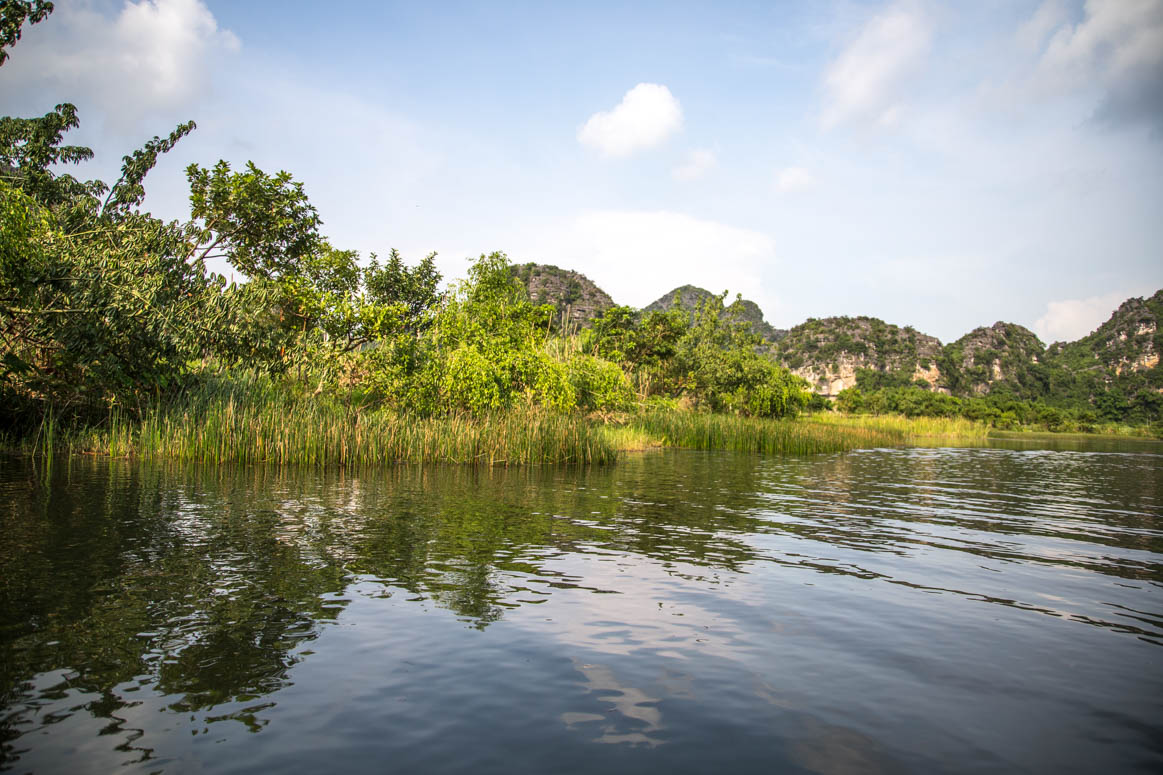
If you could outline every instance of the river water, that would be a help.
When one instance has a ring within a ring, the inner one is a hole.
[[[0,770],[16,772],[373,772],[446,773],[786,772],[790,773],[1163,772],[1163,458],[1157,447],[1131,445],[1118,451],[979,449],[872,450],[796,459],[677,451],[643,454],[612,467],[503,469],[401,468],[355,474],[217,467],[189,468],[59,458],[49,476],[20,459],[0,459]]]

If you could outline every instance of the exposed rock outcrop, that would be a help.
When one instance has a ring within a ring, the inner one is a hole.
[[[612,298],[582,274],[547,264],[528,263],[512,267],[512,272],[525,286],[531,300],[538,304],[551,304],[559,314],[566,313],[569,324],[583,327],[614,305]]]
[[[811,319],[789,331],[775,348],[776,357],[788,368],[811,383],[817,392],[830,397],[845,389],[856,386],[859,378],[879,375],[905,384],[922,379],[937,388],[940,378],[937,362],[942,347],[939,340],[908,327],[900,327],[872,317],[832,317],[823,319]]]
[[[1018,396],[1033,397],[1044,393],[1047,382],[1046,370],[1040,366],[1046,347],[1033,332],[1019,325],[999,321],[992,326],[977,328],[946,347],[941,360],[942,384],[957,394],[984,395],[1001,388]]]

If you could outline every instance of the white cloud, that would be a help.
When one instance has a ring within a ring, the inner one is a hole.
[[[825,103],[821,120],[825,129],[848,123],[866,123],[876,125],[890,125],[898,121],[903,85],[924,61],[929,49],[932,32],[930,22],[924,14],[910,5],[896,5],[871,19],[843,52],[829,66],[824,76]]]
[[[1051,36],[1038,64],[1033,80],[1039,91],[1055,94],[1068,94],[1096,86],[1102,93],[1096,116],[1112,122],[1145,120],[1163,128],[1163,0],[1087,0],[1083,20],[1076,25],[1062,24]],[[1029,23],[1034,25],[1042,8]]]
[[[776,189],[784,193],[790,193],[808,190],[815,187],[817,183],[815,176],[808,169],[793,166],[782,169],[776,176]]]
[[[124,128],[153,113],[184,109],[207,90],[209,65],[224,51],[238,50],[240,41],[228,30],[220,30],[214,16],[200,0],[143,0],[126,3],[115,17],[107,16],[89,5],[60,3],[50,19],[25,31],[24,38],[12,51],[12,57],[6,65],[0,95],[7,97],[15,93],[48,95],[51,101],[69,101],[100,110],[108,123]]]
[[[675,180],[684,181],[692,181],[703,177],[717,167],[718,163],[714,151],[707,149],[695,149],[689,153],[684,163],[672,170],[672,176]]]
[[[765,296],[761,283],[764,271],[776,262],[774,241],[766,234],[670,211],[602,211],[589,211],[544,231],[526,250],[513,251],[514,261],[546,260],[581,271],[611,295],[617,303],[643,307],[679,285],[694,284],[717,293],[728,289],[733,297],[738,292],[760,304],[765,312],[774,307],[774,297]]]
[[[637,151],[657,146],[682,126],[682,110],[679,102],[664,85],[640,83],[626,93],[620,103],[609,111],[594,113],[577,133],[577,138],[583,145],[593,148],[610,157],[625,157]]]
[[[1087,335],[1108,319],[1119,305],[1129,297],[1125,293],[1114,292],[1082,299],[1072,299],[1048,302],[1045,314],[1034,323],[1033,329],[1044,342],[1073,341]]]
[[[1018,28],[1016,39],[1020,46],[1028,50],[1041,50],[1047,36],[1067,20],[1068,14],[1062,0],[1044,0],[1031,17]]]

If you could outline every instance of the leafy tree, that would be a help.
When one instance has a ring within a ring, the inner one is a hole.
[[[421,326],[426,332],[420,339],[407,330],[370,351],[365,359],[373,368],[368,380],[387,402],[425,414],[464,411],[477,414],[506,409],[521,403],[540,405],[557,410],[567,410],[576,406],[576,395],[565,364],[549,355],[544,348],[553,308],[534,305],[511,273],[507,257],[502,252],[480,256],[470,268],[468,278],[456,286],[430,320]],[[435,282],[423,263],[415,270],[424,287],[434,287]]]
[[[126,214],[132,208],[140,206],[145,196],[143,182],[145,177],[155,166],[160,155],[169,152],[184,137],[197,127],[192,120],[179,125],[164,139],[156,136],[141,148],[124,157],[121,176],[117,182],[110,188],[101,208],[102,215],[109,216]]]
[[[303,261],[318,252],[322,244],[318,229],[321,223],[316,210],[309,202],[302,184],[294,181],[286,171],[269,176],[249,161],[244,172],[232,172],[227,162],[221,161],[211,170],[193,164],[186,170],[190,186],[191,215],[197,230],[191,256],[203,261],[215,257],[225,257],[231,265],[251,279],[274,280],[303,273]]]
[[[13,423],[23,416],[34,417],[51,408],[81,415],[112,404],[136,406],[144,397],[180,384],[189,373],[188,362],[224,342],[220,332],[230,330],[230,298],[211,280],[200,261],[189,261],[189,231],[178,224],[167,224],[135,211],[143,196],[142,180],[159,158],[194,127],[192,123],[181,125],[165,140],[156,138],[125,159],[121,178],[112,188],[97,180],[81,182],[69,174],[56,174],[54,165],[82,162],[92,157],[91,149],[63,144],[64,133],[79,124],[74,106],[64,103],[40,119],[0,118],[0,325],[0,352],[6,419]]]
[[[748,323],[737,319],[734,310],[726,309],[723,303],[726,293],[703,300],[699,305],[693,323],[676,346],[674,368],[683,389],[698,402],[715,411],[726,411],[768,417],[795,414],[807,400],[804,382],[759,353],[761,340]]]
[[[403,262],[398,252],[392,248],[386,262],[381,266],[373,253],[370,265],[364,271],[363,280],[369,304],[381,307],[393,305],[398,307],[404,329],[417,334],[431,325],[431,313],[444,298],[438,287],[442,277],[435,267],[435,253],[429,254],[411,271]]]
[[[108,189],[101,181],[80,181],[68,174],[55,174],[52,168],[58,165],[79,163],[93,158],[93,151],[87,147],[62,144],[65,132],[80,125],[76,108],[69,103],[62,103],[41,118],[0,117],[0,179],[30,196],[40,204],[54,210],[66,231],[92,217],[97,209],[97,198]]]
[[[11,48],[15,43],[21,39],[22,29],[25,23],[34,24],[41,22],[54,10],[54,4],[45,0],[0,0],[0,67],[6,62],[9,56],[5,49]]]
[[[179,384],[187,372],[187,360],[200,355],[202,337],[212,335],[225,307],[199,267],[184,261],[184,232],[179,228],[139,214],[127,214],[115,225],[70,235],[55,228],[49,211],[26,194],[0,182],[0,230],[4,235],[0,265],[0,346],[3,350],[3,376],[9,411],[39,413],[50,407],[82,414],[112,403],[135,407],[144,397]]]
[[[582,332],[582,349],[596,356],[619,363],[631,371],[643,366],[654,367],[674,356],[678,342],[689,328],[690,317],[685,310],[676,306],[664,311],[656,310],[640,313],[630,307],[616,306],[608,309],[593,322],[592,326]]]

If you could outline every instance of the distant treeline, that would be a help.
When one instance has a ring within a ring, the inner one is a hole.
[[[925,387],[911,385],[902,387],[886,387],[865,391],[858,387],[846,389],[837,396],[834,406],[842,412],[856,414],[902,414],[908,417],[934,417],[961,418],[982,423],[1001,430],[1033,429],[1060,432],[1091,432],[1112,430],[1111,426],[1125,421],[1125,414],[1121,412],[1100,413],[1087,403],[1065,408],[1050,405],[1042,401],[1025,399],[1003,393],[962,397],[941,393]]]

